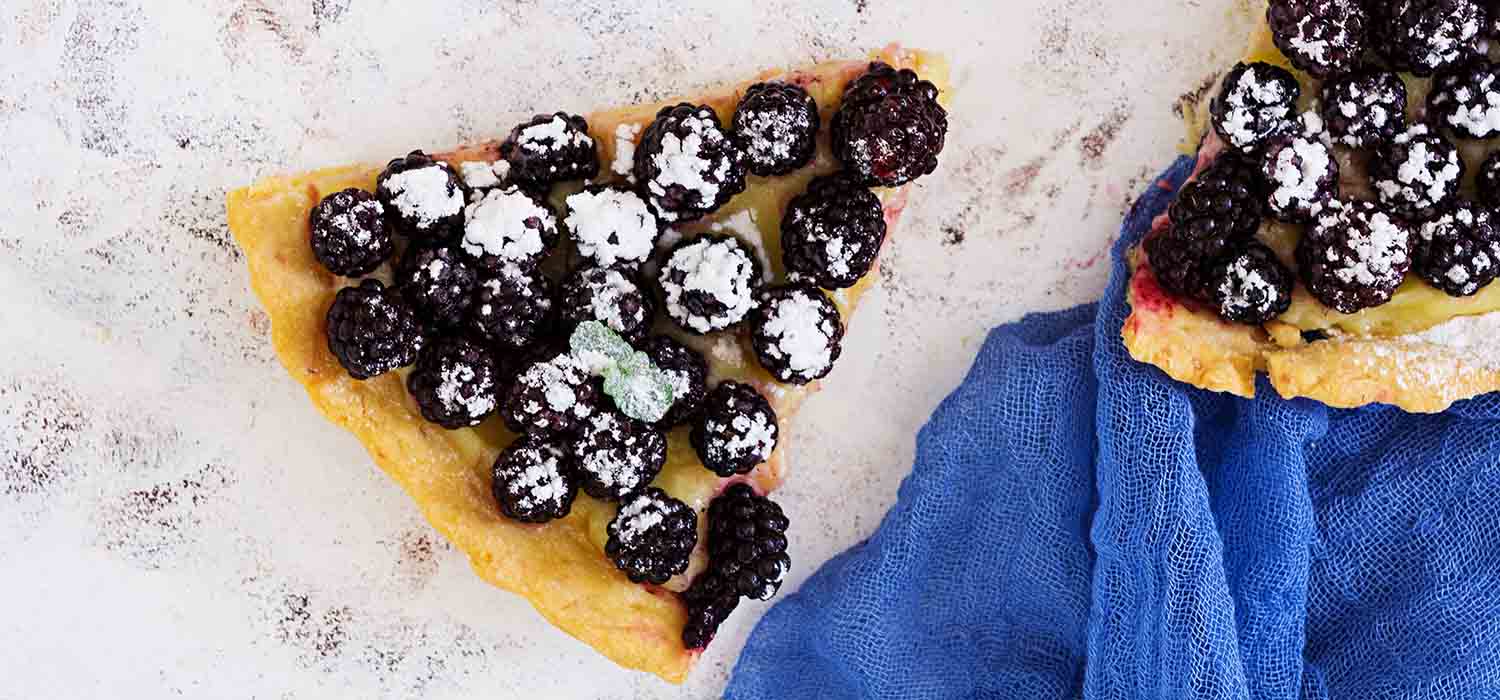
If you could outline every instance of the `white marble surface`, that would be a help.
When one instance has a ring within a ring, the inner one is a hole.
[[[493,135],[532,112],[596,107],[686,92],[771,66],[860,53],[893,40],[947,52],[956,66],[951,138],[939,173],[924,180],[826,392],[809,403],[793,440],[796,473],[780,497],[794,522],[792,591],[820,562],[869,535],[890,503],[911,459],[914,434],[936,403],[959,381],[987,328],[1024,314],[1090,300],[1104,287],[1107,249],[1126,203],[1172,155],[1178,132],[1171,105],[1235,59],[1241,37],[1226,0],[1020,0],[925,3],[884,0],[647,1],[167,0],[5,0],[0,39],[0,571],[0,697],[513,697],[715,697],[761,605],[743,605],[688,684],[679,688],[618,668],[545,624],[523,601],[482,585],[348,436],[320,419],[271,354],[267,329],[223,220],[224,193],[264,175],[398,154]]]

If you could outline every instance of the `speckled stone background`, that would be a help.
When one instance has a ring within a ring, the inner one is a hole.
[[[277,363],[222,212],[225,192],[265,175],[362,160],[495,135],[530,113],[664,98],[779,65],[853,55],[894,40],[947,52],[956,66],[950,142],[938,174],[923,180],[826,392],[809,403],[793,440],[795,473],[780,498],[794,521],[790,591],[821,562],[871,533],[911,463],[913,436],[937,402],[960,380],[987,328],[1027,313],[1089,301],[1104,287],[1107,249],[1126,204],[1172,156],[1179,133],[1172,105],[1233,62],[1243,33],[1228,0],[1022,0],[921,3],[892,0],[761,0],[755,2],[292,0],[4,0],[0,42],[0,508],[0,697],[518,697],[716,697],[761,604],[743,605],[684,688],[618,669],[546,624],[521,600],[482,584],[346,434],[323,422]]]

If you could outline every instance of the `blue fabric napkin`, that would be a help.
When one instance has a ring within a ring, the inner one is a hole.
[[[1193,162],[1183,158],[1135,205],[1113,254],[1113,278],[1102,303],[1058,313],[1035,315],[992,332],[964,383],[944,401],[918,437],[915,465],[891,511],[871,539],[829,562],[757,624],[725,694],[736,700],[783,698],[1472,698],[1500,696],[1500,402],[1493,396],[1462,403],[1443,415],[1419,416],[1384,407],[1336,411],[1306,400],[1283,401],[1263,380],[1254,402],[1188,388],[1129,358],[1118,336],[1125,316],[1126,250],[1143,235],[1191,171]]]

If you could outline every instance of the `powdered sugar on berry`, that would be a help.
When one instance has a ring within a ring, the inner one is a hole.
[[[488,381],[476,386],[475,381],[477,376],[472,367],[466,364],[457,364],[443,368],[436,391],[437,398],[446,406],[461,407],[466,415],[471,418],[480,418],[496,409],[497,399]]]
[[[633,191],[609,188],[597,192],[584,190],[567,197],[568,214],[565,220],[581,255],[591,259],[595,264],[608,267],[621,263],[637,264],[644,261],[651,255],[660,227],[657,219],[643,199]]]
[[[662,271],[661,284],[665,293],[668,313],[676,320],[694,331],[705,333],[725,328],[741,321],[754,306],[755,267],[742,245],[732,238],[720,239],[703,238],[677,249]],[[683,303],[690,292],[708,296],[721,307],[708,316],[698,314]]]
[[[626,501],[617,515],[618,529],[618,537],[623,544],[632,544],[643,534],[663,523],[665,519],[666,503],[649,493],[642,493]]]
[[[492,191],[468,206],[462,245],[465,252],[476,258],[490,256],[513,262],[533,259],[546,251],[546,244],[542,234],[544,229],[556,229],[556,221],[553,212],[517,188],[509,187]]]
[[[1287,96],[1282,85],[1276,80],[1260,81],[1253,66],[1243,72],[1237,82],[1229,88],[1223,100],[1229,106],[1225,113],[1223,126],[1231,142],[1238,148],[1245,148],[1253,145],[1266,134],[1256,128],[1256,124],[1268,121],[1273,122],[1290,118],[1290,108],[1285,101]]]
[[[1384,199],[1416,203],[1441,201],[1447,196],[1462,173],[1462,165],[1455,149],[1446,149],[1441,153],[1432,151],[1425,139],[1418,139],[1432,133],[1426,124],[1417,124],[1393,139],[1395,144],[1408,145],[1406,160],[1396,165],[1395,179],[1376,179],[1373,183]]]
[[[384,179],[382,185],[392,194],[392,204],[402,216],[416,221],[418,226],[424,228],[434,226],[439,220],[459,214],[464,208],[463,192],[452,184],[451,171],[444,164],[434,164],[395,173]]]
[[[521,130],[516,141],[517,147],[524,152],[539,155],[566,149],[592,148],[595,142],[586,132],[577,128],[561,115],[554,115],[550,120],[529,126]],[[558,167],[551,164],[550,169],[555,171]]]
[[[725,141],[724,134],[712,117],[712,111],[702,107],[698,112],[684,118],[679,124],[688,131],[683,138],[670,131],[662,134],[660,152],[653,155],[652,161],[659,172],[648,184],[649,191],[656,197],[665,197],[671,188],[679,188],[697,194],[696,202],[689,202],[691,206],[710,207],[719,197],[721,184],[730,176],[731,159],[723,157],[715,159],[704,156],[705,146],[717,147]],[[673,211],[659,207],[661,218],[669,221],[676,220],[679,215]]]
[[[804,290],[794,290],[790,295],[776,300],[765,311],[765,321],[758,331],[775,340],[766,349],[773,357],[786,359],[790,370],[795,373],[807,376],[822,375],[832,363],[832,348],[837,329],[835,322],[823,313],[826,307]]]

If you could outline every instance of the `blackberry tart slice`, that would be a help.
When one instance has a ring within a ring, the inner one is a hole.
[[[827,139],[850,84],[872,72],[870,57],[764,74],[750,81],[668,104],[645,105],[585,115],[598,158],[597,180],[582,189],[609,201],[566,202],[575,185],[549,182],[552,162],[501,156],[505,138],[403,161],[400,168],[421,169],[454,213],[415,235],[378,194],[381,166],[352,166],[268,180],[230,195],[230,227],[246,254],[254,287],[271,316],[278,355],[321,412],[356,435],[488,582],[526,596],[550,621],[617,662],[681,682],[715,627],[737,607],[739,588],[710,603],[687,593],[711,559],[706,540],[687,545],[686,527],[610,545],[609,524],[654,488],[688,508],[643,508],[638,515],[706,527],[709,506],[734,480],[765,494],[786,477],[780,437],[814,384],[782,383],[758,366],[745,325],[760,288],[788,283],[774,244],[786,203],[841,166],[835,158],[814,158],[785,174],[747,177],[752,165],[732,119],[749,87],[757,83],[797,86],[819,107],[817,140]],[[455,250],[477,277],[462,321],[433,337],[464,338],[488,351],[496,363],[497,414],[476,426],[446,430],[426,420],[401,368],[415,363],[428,338],[408,299],[372,279],[361,286],[329,273],[310,246],[311,211],[325,196],[354,187],[381,200],[396,250]],[[622,269],[647,275],[651,299],[670,317],[612,348],[610,368],[582,365],[561,347],[560,298],[546,293],[548,273],[583,267]],[[630,489],[604,490],[624,503],[589,496],[580,460],[613,447],[582,439],[591,418],[645,405],[614,396],[647,375],[673,395],[657,423],[631,428],[649,444],[659,435],[667,453],[656,474],[641,470]],[[891,115],[914,114],[936,125],[930,82],[941,107],[948,97],[946,66],[932,54],[891,49],[871,58],[891,67],[868,80],[870,101],[846,112],[883,144],[900,144],[880,130],[903,124]],[[641,258],[642,244],[655,232],[639,213],[639,203],[685,239],[678,252],[702,240],[705,246],[669,265],[669,249]],[[888,238],[908,199],[908,187],[873,188]],[[869,274],[829,296],[843,319],[850,318],[871,286]],[[879,168],[908,163],[907,175],[927,169],[936,134],[927,130],[925,151],[883,155]],[[586,226],[566,218],[597,204],[586,260],[561,242]],[[730,418],[724,429],[705,430],[700,443],[714,451],[717,470],[707,468],[693,446],[693,427],[709,414]],[[711,401],[710,389],[730,382],[745,402]],[[728,410],[748,408],[749,431],[738,431]],[[589,169],[581,150],[556,165],[585,164],[567,178]],[[331,325],[324,320],[342,288],[345,299]],[[356,381],[330,346],[370,380]],[[669,271],[672,280],[661,285],[657,269]],[[549,117],[543,130],[565,131]]]
[[[1500,369],[1475,350],[1474,339],[1500,333],[1500,286],[1495,285],[1494,204],[1500,203],[1500,110],[1494,68],[1478,51],[1492,4],[1461,0],[1347,3],[1330,0],[1273,0],[1252,33],[1252,48],[1203,110],[1191,110],[1190,137],[1201,142],[1194,172],[1129,257],[1128,316],[1120,332],[1130,355],[1196,387],[1254,397],[1261,371],[1282,396],[1312,398],[1340,408],[1385,402],[1413,412],[1441,412],[1458,400],[1500,389]],[[1258,181],[1268,217],[1255,218],[1243,195],[1203,199],[1201,181],[1223,181],[1222,164],[1248,155],[1262,158]],[[1358,16],[1363,6],[1368,45],[1385,58],[1380,68],[1352,61],[1332,49],[1355,46],[1356,36],[1336,38],[1335,24]],[[1306,118],[1289,126],[1291,112],[1310,103],[1288,97],[1320,87],[1324,139]],[[1294,74],[1273,67],[1291,64],[1307,72]]]

